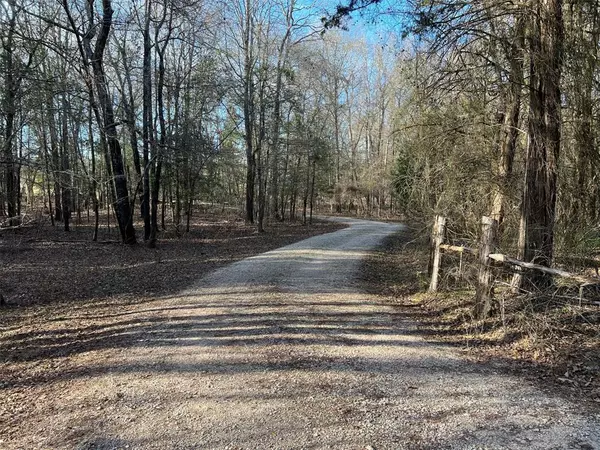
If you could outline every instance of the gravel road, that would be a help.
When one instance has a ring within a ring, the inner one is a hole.
[[[425,343],[415,328],[401,313],[381,299],[362,292],[356,276],[362,256],[401,226],[369,221],[343,219],[351,227],[313,238],[230,265],[203,278],[193,289],[122,317],[114,329],[127,334],[135,344],[95,350],[86,369],[55,382],[54,420],[47,421],[48,410],[31,416],[29,427],[38,419],[38,432],[25,443],[32,448],[255,449],[600,449],[600,415],[583,415],[576,405],[542,392],[526,381],[502,373],[494,367],[467,362],[452,348]]]

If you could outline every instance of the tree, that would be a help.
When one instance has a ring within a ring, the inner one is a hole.
[[[87,0],[86,7],[86,22],[85,32],[79,32],[67,1],[62,2],[70,24],[71,30],[76,36],[83,64],[86,72],[91,80],[94,89],[89,91],[91,97],[89,101],[93,104],[98,103],[99,107],[95,114],[101,132],[107,168],[112,172],[113,204],[122,240],[125,244],[135,244],[136,240],[126,175],[121,147],[117,130],[117,123],[111,98],[108,87],[108,80],[104,66],[104,56],[111,32],[113,12],[111,0],[102,0],[98,26],[96,26],[95,0]]]
[[[531,16],[529,39],[530,78],[529,85],[529,100],[530,104],[524,190],[521,210],[520,247],[526,261],[534,261],[539,264],[551,266],[554,248],[554,228],[556,220],[556,203],[558,170],[561,141],[561,95],[562,51],[564,28],[562,12],[562,0],[540,0],[535,3],[534,12]],[[549,277],[542,275],[535,275],[535,284],[546,284],[550,281]]]
[[[18,123],[20,103],[23,82],[34,63],[40,42],[27,36],[29,27],[24,16],[22,7],[14,0],[9,0],[0,4],[0,21],[3,25],[3,29],[0,35],[0,42],[2,47],[1,68],[3,80],[3,97],[1,105],[2,115],[4,119],[2,155],[4,159],[5,171],[5,191],[7,207],[6,211],[11,223],[16,226],[20,221],[21,208],[20,177],[20,171],[21,167],[16,157],[15,146],[22,125]]]

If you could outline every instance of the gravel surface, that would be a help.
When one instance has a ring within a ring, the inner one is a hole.
[[[78,356],[87,363],[67,368],[58,376],[33,387],[41,400],[18,426],[20,432],[0,439],[0,448],[58,448],[103,449],[121,448],[172,449],[180,448],[257,449],[327,448],[344,449],[600,449],[600,416],[581,412],[575,404],[542,392],[524,380],[505,374],[491,366],[466,362],[453,348],[428,344],[419,335],[414,325],[384,299],[364,293],[356,280],[362,256],[401,226],[369,221],[338,219],[351,223],[351,227],[240,261],[210,274],[185,292],[117,316],[110,327],[91,326],[83,338],[99,343]],[[117,334],[127,339],[102,341]]]

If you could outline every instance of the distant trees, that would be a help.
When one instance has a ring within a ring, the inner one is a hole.
[[[398,209],[411,213],[452,212],[465,229],[476,230],[481,214],[491,215],[503,223],[503,243],[520,246],[523,257],[550,265],[557,228],[561,237],[577,216],[591,226],[598,218],[596,121],[597,45],[600,37],[597,5],[594,1],[560,2],[449,2],[407,3],[396,12],[412,19],[412,38],[381,47],[331,30],[321,36],[317,8],[290,0],[243,0],[213,4],[175,0],[138,0],[115,6],[111,0],[79,0],[72,2],[3,3],[1,39],[1,212],[16,225],[22,214],[24,195],[28,209],[45,205],[54,220],[68,229],[86,210],[94,216],[96,238],[102,211],[108,224],[114,214],[124,243],[136,241],[134,224],[142,218],[144,240],[154,246],[161,229],[171,224],[179,233],[188,229],[196,201],[206,201],[243,205],[246,221],[262,232],[269,220],[310,219],[311,205],[328,206],[330,211],[379,214]],[[329,23],[342,23],[344,15],[378,1],[360,1],[343,6]]]
[[[201,200],[239,205],[239,195],[243,194],[246,221],[262,232],[269,220],[301,219],[308,223],[316,203],[327,204],[337,211],[377,212],[391,204],[392,190],[389,177],[394,149],[390,141],[393,89],[388,81],[394,63],[387,52],[377,51],[373,62],[365,42],[350,43],[334,32],[322,37],[317,8],[290,0],[244,0],[214,4],[173,0],[139,0],[116,4],[111,0],[77,0],[56,4],[44,1],[23,5],[10,1],[2,4],[2,124],[1,212],[16,225],[25,212],[21,211],[22,186],[26,186],[28,207],[36,209],[44,205],[54,223],[62,223],[65,230],[82,221],[82,211],[93,217],[95,240],[100,226],[115,217],[123,243],[136,243],[135,223],[141,218],[144,240],[153,247],[161,229],[171,224],[178,233],[188,230],[195,203]]]

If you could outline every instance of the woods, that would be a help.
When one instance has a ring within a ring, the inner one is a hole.
[[[591,448],[600,443],[600,131],[600,0],[0,0],[0,441],[1,448]]]
[[[388,27],[393,24],[405,34],[396,71],[402,75],[399,86],[405,95],[393,107],[395,167],[391,175],[400,211],[420,221],[448,217],[448,241],[442,245],[450,252],[460,249],[455,268],[441,275],[434,269],[429,290],[435,291],[443,275],[450,287],[453,277],[466,279],[464,264],[476,265],[469,281],[476,301],[471,316],[482,321],[500,313],[505,326],[504,300],[492,301],[494,288],[517,310],[545,308],[547,318],[555,307],[569,307],[579,297],[556,278],[558,274],[579,273],[571,277],[594,285],[595,267],[599,251],[599,229],[597,209],[589,204],[596,202],[598,179],[596,165],[600,157],[594,123],[597,119],[597,97],[590,86],[597,86],[597,1],[460,2],[456,1],[404,2],[396,3],[374,0],[359,0],[342,3],[324,25],[329,28],[348,27],[356,17]],[[479,262],[462,261],[465,247],[479,250]],[[593,311],[578,312],[588,323],[598,323]],[[485,236],[490,226],[480,229],[480,222],[494,224],[493,240]],[[501,259],[492,260],[493,254],[517,255]],[[431,254],[430,267],[441,255]],[[436,231],[430,241],[439,247]],[[501,270],[497,261],[511,262]]]
[[[384,207],[394,193],[388,176],[378,188],[358,186],[360,173],[372,165],[374,153],[383,162],[382,175],[393,165],[393,147],[382,143],[389,138],[391,119],[379,105],[367,105],[375,79],[380,82],[393,63],[389,54],[372,63],[365,57],[358,68],[338,60],[338,49],[350,59],[365,56],[375,48],[364,41],[357,46],[338,32],[322,36],[320,20],[325,11],[291,1],[274,2],[249,1],[214,3],[155,0],[123,2],[87,0],[83,1],[9,3],[2,4],[2,134],[3,160],[1,206],[5,226],[18,226],[31,219],[61,223],[65,231],[82,223],[82,216],[94,216],[95,229],[92,238],[97,239],[100,215],[114,216],[123,243],[134,244],[139,238],[154,246],[162,230],[172,227],[185,232],[198,201],[245,208],[246,221],[262,232],[268,221],[300,219],[310,223],[313,209],[336,197],[336,209],[373,211],[374,198]],[[389,105],[391,90],[383,88],[378,102]]]
[[[552,267],[556,255],[593,257],[598,248],[598,209],[597,86],[598,6],[596,1],[459,2],[447,1],[386,3],[378,0],[359,0],[326,9],[292,0],[217,2],[166,0],[123,1],[3,2],[2,7],[2,160],[0,204],[4,227],[18,227],[33,219],[64,228],[94,223],[93,241],[114,217],[122,243],[133,244],[141,239],[154,248],[165,230],[187,233],[196,207],[204,203],[243,210],[245,221],[261,232],[277,221],[311,222],[315,211],[385,217],[408,217],[429,223],[437,213],[452,220],[457,235],[478,236],[481,216],[489,216],[499,223],[499,247],[525,261]],[[513,287],[547,287],[553,280],[543,273],[514,275]]]

